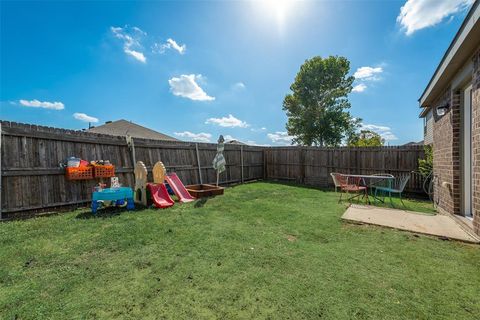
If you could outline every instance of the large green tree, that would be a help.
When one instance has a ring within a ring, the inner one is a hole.
[[[283,102],[283,109],[287,112],[288,120],[286,127],[289,135],[294,136],[293,143],[310,146],[337,146],[357,129],[360,119],[353,118],[348,111],[351,105],[348,100],[348,94],[352,91],[353,76],[348,76],[350,69],[350,62],[344,57],[333,56],[322,58],[317,56],[305,61],[295,78],[294,82],[290,87],[292,93],[287,95]]]
[[[383,146],[385,141],[384,140],[379,134],[370,130],[361,130],[360,132],[356,133],[353,134],[348,137],[347,145],[349,146],[360,147],[376,147]]]

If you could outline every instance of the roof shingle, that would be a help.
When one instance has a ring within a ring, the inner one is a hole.
[[[124,136],[129,135],[136,138],[140,138],[157,140],[172,141],[179,141],[179,140],[170,136],[164,134],[142,126],[126,120],[123,119],[115,121],[109,122],[97,127],[88,128],[88,132],[111,135],[116,136]]]

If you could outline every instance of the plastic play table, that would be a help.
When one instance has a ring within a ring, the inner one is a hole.
[[[133,190],[128,187],[120,187],[118,188],[107,188],[100,191],[94,191],[92,195],[92,199],[91,208],[93,214],[96,214],[97,210],[99,207],[101,201],[115,201],[115,205],[122,205],[127,202],[126,206],[127,210],[134,210]]]

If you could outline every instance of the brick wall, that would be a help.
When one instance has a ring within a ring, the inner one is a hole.
[[[447,103],[450,103],[450,109],[446,115],[434,123],[433,143],[434,157],[434,173],[437,178],[434,195],[434,200],[440,209],[449,213],[460,214],[460,205],[461,201],[460,186],[460,92],[453,92],[448,87],[433,105],[436,106]]]
[[[462,199],[461,194],[461,118],[460,111],[463,106],[463,92],[453,90],[448,86],[432,106],[437,106],[446,103],[450,103],[450,109],[448,113],[440,119],[434,122],[433,145],[434,151],[434,172],[437,178],[435,189],[434,200],[440,211],[455,214],[463,215],[461,208]],[[473,166],[472,170],[473,178],[473,204],[472,208],[474,216],[473,226],[476,233],[480,235],[480,46],[472,57],[474,66],[472,76],[472,146]]]
[[[472,149],[473,157],[473,207],[474,219],[473,223],[474,227],[474,231],[478,234],[480,234],[480,48],[478,48],[473,58],[474,68],[472,76],[472,114],[473,120],[472,137],[473,151]]]

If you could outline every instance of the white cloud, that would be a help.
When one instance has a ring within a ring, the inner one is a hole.
[[[189,139],[193,141],[202,142],[210,142],[210,140],[212,136],[210,133],[206,133],[202,132],[198,133],[194,133],[187,131],[183,131],[185,132],[175,132],[174,134],[177,136]]]
[[[129,55],[133,57],[137,60],[141,62],[146,63],[146,58],[143,53],[142,53],[138,51],[127,49],[125,49],[124,52]]]
[[[290,145],[294,137],[293,136],[289,136],[287,132],[280,132],[278,131],[274,133],[268,133],[267,136],[273,143],[283,144],[287,144]]]
[[[367,81],[376,80],[380,80],[380,79],[379,75],[383,72],[383,68],[381,67],[374,67],[364,66],[366,67],[362,67],[358,68],[354,74],[355,79],[360,80]]]
[[[245,84],[242,82],[238,82],[234,84],[233,87],[233,88],[237,90],[241,90],[246,88]]]
[[[354,86],[352,90],[352,92],[356,92],[359,93],[364,91],[368,88],[367,87],[365,84],[361,83],[359,84]]]
[[[184,44],[180,45],[174,40],[170,38],[168,39],[167,40],[167,45],[169,45],[168,49],[169,48],[171,48],[177,51],[181,54],[184,54],[186,50],[186,45]]]
[[[406,35],[410,35],[419,30],[437,25],[446,18],[464,10],[472,4],[474,0],[407,0],[404,6],[401,7],[399,16],[397,18],[397,22],[401,24],[403,30],[405,31]]]
[[[191,75],[182,75],[179,77],[174,77],[168,80],[170,87],[171,91],[175,96],[179,96],[193,100],[200,101],[211,101],[215,100],[215,97],[210,96],[200,87],[196,81],[202,79],[202,75],[189,74]]]
[[[250,130],[253,132],[259,132],[266,131],[267,129],[266,127],[263,127],[259,128],[251,128]]]
[[[224,138],[226,142],[234,140],[239,140],[230,135],[224,135]]]
[[[86,122],[91,122],[96,123],[100,120],[99,119],[88,115],[84,113],[74,113],[73,116],[75,119]]]
[[[186,51],[186,45],[184,44],[180,45],[174,40],[170,38],[168,39],[167,39],[165,43],[154,43],[152,47],[153,54],[154,53],[165,53],[166,50],[171,49],[176,50],[178,53],[183,55]]]
[[[230,113],[228,117],[216,118],[210,118],[206,120],[205,124],[214,124],[223,127],[236,127],[245,128],[249,126],[247,123],[241,120],[236,118],[231,114]]]
[[[383,126],[371,124],[361,124],[361,129],[365,130],[369,130],[378,133],[381,137],[387,141],[395,140],[399,140],[398,139],[393,132],[392,134],[391,128],[387,126]]]
[[[354,74],[355,80],[356,85],[353,87],[352,92],[359,93],[364,92],[367,88],[366,82],[373,81],[377,81],[382,80],[380,76],[383,72],[383,68],[381,67],[375,67],[366,66],[358,68]]]
[[[23,100],[19,100],[19,102],[22,106],[38,108],[42,108],[54,110],[61,110],[65,108],[64,104],[61,102],[53,102],[43,101],[43,102],[36,99],[32,100],[25,100],[21,99]]]
[[[123,27],[111,27],[110,29],[115,37],[123,41],[123,49],[126,54],[130,56],[143,63],[146,63],[147,59],[141,50],[143,50],[141,43],[141,39],[147,35],[144,31],[137,27],[130,28],[127,26]]]

